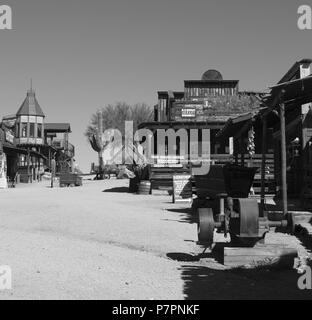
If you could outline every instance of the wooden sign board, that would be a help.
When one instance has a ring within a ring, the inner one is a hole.
[[[174,175],[173,176],[173,203],[182,202],[191,202],[192,200],[192,182],[191,180],[192,176],[190,175],[180,175],[176,174]]]
[[[6,173],[7,167],[6,156],[3,152],[1,155],[0,153],[0,189],[6,189],[8,187],[7,182],[7,177]]]
[[[196,118],[196,109],[194,108],[183,108],[181,112],[182,119],[183,118]]]

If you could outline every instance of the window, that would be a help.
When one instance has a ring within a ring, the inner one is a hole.
[[[35,136],[35,124],[34,123],[30,123],[30,131],[29,136],[30,138],[34,138]]]
[[[16,130],[16,137],[19,138],[20,136],[20,123],[17,123]]]
[[[37,138],[42,138],[42,124],[37,124]]]
[[[22,138],[26,138],[27,136],[27,123],[22,123],[22,132],[21,136]]]

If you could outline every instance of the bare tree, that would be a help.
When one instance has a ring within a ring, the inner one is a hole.
[[[104,171],[103,160],[101,157],[103,151],[108,143],[103,142],[102,138],[102,134],[105,130],[112,129],[118,129],[122,133],[123,137],[125,133],[125,121],[133,121],[134,128],[134,132],[137,130],[140,123],[144,122],[153,121],[153,111],[151,107],[144,103],[138,103],[134,105],[130,105],[123,102],[119,102],[114,105],[108,105],[100,109],[95,113],[91,117],[90,123],[87,128],[85,134],[93,149],[95,151],[99,154],[99,172],[102,177],[104,176]]]

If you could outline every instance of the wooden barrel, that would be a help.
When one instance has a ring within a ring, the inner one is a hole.
[[[140,180],[136,175],[135,177],[130,179],[129,182],[129,192],[132,193],[137,193],[138,191],[138,187]]]
[[[151,190],[151,182],[149,181],[142,181],[139,183],[138,190],[138,194],[145,195],[149,195]]]

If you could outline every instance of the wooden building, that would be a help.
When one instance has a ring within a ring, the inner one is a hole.
[[[308,175],[312,173],[312,131],[312,99],[307,103],[302,104],[299,99],[289,103],[288,103],[285,115],[286,131],[287,180],[288,182],[287,188],[289,196],[298,197],[305,189],[308,182],[306,178]],[[277,85],[277,86],[281,86],[285,83],[295,81],[299,81],[299,89],[300,85],[300,79],[303,79],[311,75],[312,71],[311,66],[312,60],[308,59],[304,59],[294,64],[281,79]],[[274,132],[273,136],[275,145],[275,164],[277,185],[281,187],[281,152],[279,147],[281,143],[281,130],[279,126],[279,121],[277,121],[274,128]],[[302,86],[304,87],[304,82],[302,82]]]
[[[74,164],[75,148],[69,141],[69,135],[71,132],[71,128],[69,123],[46,123],[44,131],[45,133],[45,143],[49,147],[48,158],[50,163],[54,154],[56,161],[56,173],[66,173],[74,171]]]
[[[16,131],[15,144],[19,147],[27,150],[27,155],[21,155],[18,164],[18,170],[21,178],[21,182],[30,182],[38,180],[40,176],[44,171],[44,161],[46,158],[43,153],[44,143],[44,128],[45,116],[35,96],[35,90],[31,89],[27,92],[27,96],[16,114]]]
[[[71,131],[70,124],[66,123],[46,123],[46,117],[41,108],[36,98],[35,91],[31,88],[27,93],[26,97],[16,114],[11,116],[5,116],[2,121],[2,125],[4,129],[4,137],[11,141],[5,141],[4,148],[7,154],[8,160],[8,173],[10,177],[18,176],[20,182],[27,183],[40,180],[45,171],[51,171],[51,165],[52,159],[56,159],[57,169],[57,173],[66,172],[71,172],[74,166],[73,164],[75,153],[75,149],[73,145],[69,143],[69,135]]]
[[[158,129],[173,129],[177,132],[181,128],[186,129],[189,134],[191,129],[198,129],[199,143],[199,157],[201,157],[201,137],[203,129],[210,129],[210,143],[211,157],[216,161],[223,160],[228,160],[231,147],[229,141],[221,142],[216,139],[216,134],[225,124],[230,117],[234,117],[249,109],[251,104],[254,102],[252,98],[253,94],[243,93],[239,91],[239,80],[224,80],[220,72],[213,70],[209,70],[203,74],[201,80],[184,80],[184,91],[158,91],[158,103],[155,109],[154,122],[147,123],[143,123],[138,127],[141,129],[150,129],[154,135],[154,152],[157,159],[158,150],[156,133]],[[242,100],[247,102],[243,109],[238,106],[242,104]],[[178,151],[180,146],[177,146],[177,156],[179,156]],[[189,151],[191,146],[189,141]],[[185,160],[190,162],[190,158]]]
[[[312,98],[312,83],[311,68],[312,60],[305,59],[295,63],[275,86],[271,87],[269,93],[261,97],[261,107],[257,112],[241,117],[231,119],[218,134],[219,138],[225,138],[232,137],[236,138],[235,149],[234,153],[241,158],[240,164],[244,165],[244,155],[246,152],[246,147],[239,143],[248,133],[251,128],[254,128],[262,139],[257,141],[257,150],[262,150],[262,171],[261,176],[263,192],[268,179],[265,168],[270,162],[273,155],[274,163],[273,179],[275,180],[277,195],[283,196],[284,202],[283,206],[285,214],[287,211],[287,197],[306,199],[312,199],[312,110],[311,106]]]

